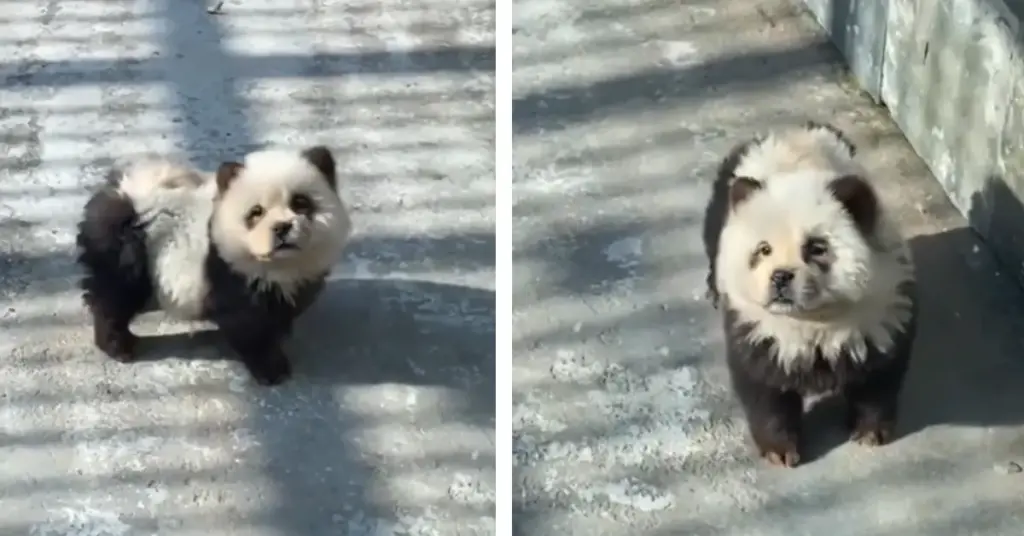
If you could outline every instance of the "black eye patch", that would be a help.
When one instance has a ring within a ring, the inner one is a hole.
[[[831,250],[830,245],[827,240],[819,237],[808,237],[805,241],[802,247],[802,256],[805,263],[815,263],[822,266],[827,266],[827,257]]]
[[[247,227],[252,228],[259,220],[266,213],[263,207],[259,205],[255,205],[248,210],[245,215],[244,220]]]
[[[772,253],[772,248],[769,243],[761,241],[751,254],[749,262],[751,268],[756,267],[760,260],[771,255]]]
[[[309,196],[302,194],[297,194],[292,196],[289,205],[291,210],[296,213],[308,216],[314,212],[316,208],[314,202]]]

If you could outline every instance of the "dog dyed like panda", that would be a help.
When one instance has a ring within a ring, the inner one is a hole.
[[[108,182],[87,201],[77,234],[78,262],[85,272],[80,286],[93,321],[95,345],[112,358],[125,363],[135,359],[137,338],[129,328],[134,317],[156,307],[181,320],[206,320],[214,323],[258,383],[271,385],[287,380],[292,368],[281,346],[295,319],[316,299],[349,237],[351,226],[348,210],[339,195],[335,158],[327,148],[319,146],[300,151],[272,149],[251,153],[241,162],[224,162],[215,173],[207,173],[157,157],[143,158],[110,174]]]
[[[851,439],[866,445],[882,445],[891,439],[897,416],[898,398],[907,369],[916,328],[917,304],[914,269],[910,252],[855,154],[856,150],[840,130],[830,125],[809,123],[801,127],[783,130],[740,144],[722,161],[705,215],[704,242],[709,259],[708,296],[722,314],[732,386],[744,410],[753,439],[761,455],[774,464],[793,467],[799,463],[804,398],[824,394],[840,394],[845,398]]]

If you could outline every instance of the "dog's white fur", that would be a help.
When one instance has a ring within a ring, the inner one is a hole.
[[[210,290],[205,268],[211,242],[215,243],[222,258],[230,267],[249,278],[250,283],[259,286],[277,285],[289,300],[300,284],[322,276],[339,257],[351,234],[351,223],[347,208],[337,192],[331,189],[318,170],[298,152],[272,149],[248,154],[240,172],[225,193],[219,195],[214,174],[158,157],[147,157],[124,167],[117,190],[131,200],[145,227],[147,251],[157,304],[163,310],[184,320],[201,318],[204,300]],[[246,252],[243,219],[252,201],[269,196],[283,196],[299,190],[313,198],[319,208],[312,226],[309,239],[300,253],[284,258],[260,262]]]
[[[774,338],[777,362],[788,370],[803,356],[814,356],[813,347],[819,347],[825,359],[836,360],[845,348],[854,361],[864,361],[869,341],[883,352],[892,347],[895,334],[904,330],[912,313],[912,299],[901,292],[900,285],[914,279],[912,259],[902,237],[881,202],[874,235],[864,238],[840,202],[829,192],[828,183],[841,176],[854,173],[868,181],[868,174],[854,158],[852,147],[826,128],[800,128],[769,135],[753,145],[739,163],[734,174],[756,179],[765,185],[731,211],[722,230],[717,258],[716,283],[728,306],[738,314],[740,321],[751,326],[749,337],[752,343]],[[828,239],[834,260],[828,273],[822,277],[825,306],[809,315],[771,313],[755,289],[760,285],[750,267],[751,254],[760,242],[767,240],[797,253],[808,233]]]

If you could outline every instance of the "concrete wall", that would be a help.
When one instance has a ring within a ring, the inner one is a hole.
[[[1020,23],[1024,9],[1024,0],[803,0],[846,57],[852,71],[865,90],[885,105],[916,151],[924,159],[953,202],[1024,285],[1024,87],[1024,48],[1021,43]]]

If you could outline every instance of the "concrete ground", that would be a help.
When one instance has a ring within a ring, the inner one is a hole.
[[[229,0],[217,16],[199,0],[0,1],[0,338],[0,534],[7,536],[231,536],[433,536],[494,534],[494,326],[493,3],[486,0]],[[140,321],[136,330],[149,338],[146,361],[126,367],[94,351],[75,284],[73,228],[89,187],[98,183],[110,159],[147,151],[182,152],[205,167],[266,142],[296,147],[322,142],[336,148],[357,232],[321,301],[302,319],[290,348],[297,375],[281,388],[257,387],[210,335],[179,336],[187,327],[154,314]]]
[[[1024,446],[1024,303],[1021,291],[998,268],[887,117],[849,84],[832,46],[823,43],[819,28],[790,1],[519,0],[514,25],[515,164],[514,493],[517,536],[686,536],[1019,535],[1024,524]],[[846,443],[834,407],[812,420],[808,463],[794,470],[771,468],[752,456],[738,408],[727,389],[718,320],[702,298],[705,264],[699,236],[700,219],[715,166],[732,144],[758,131],[811,118],[830,121],[849,131],[871,168],[889,178],[883,193],[913,239],[922,285],[922,329],[904,397],[899,441],[876,451]]]

